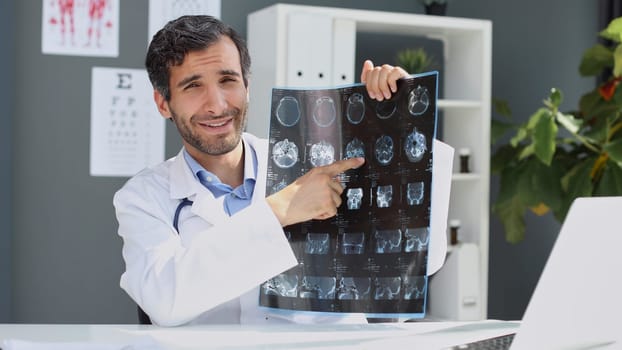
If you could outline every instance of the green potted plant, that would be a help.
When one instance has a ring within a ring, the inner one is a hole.
[[[425,13],[429,15],[438,15],[442,16],[445,15],[447,6],[447,0],[419,0],[419,2],[423,4],[425,9]]]
[[[396,56],[396,61],[397,65],[403,68],[408,72],[412,74],[425,72],[431,70],[435,69],[436,65],[434,57],[428,54],[424,48],[409,49],[410,48],[399,51]]]
[[[606,81],[581,97],[576,111],[564,112],[558,110],[563,98],[561,90],[553,88],[541,107],[524,123],[516,125],[508,122],[492,120],[491,139],[494,145],[510,130],[514,130],[512,136],[507,143],[500,145],[491,157],[491,173],[499,175],[500,185],[498,197],[492,207],[493,212],[501,221],[505,229],[506,240],[513,243],[521,241],[525,233],[524,215],[529,209],[540,216],[551,211],[559,222],[563,221],[572,202],[576,197],[597,196],[622,196],[622,88],[618,88],[622,78],[622,17],[612,21],[599,35],[613,43],[612,48],[599,43],[585,51],[579,69],[581,76],[600,76],[605,71],[608,75]],[[495,109],[500,115],[511,116],[510,110],[504,101],[495,101]]]

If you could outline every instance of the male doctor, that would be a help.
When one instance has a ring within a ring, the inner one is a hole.
[[[363,158],[343,160],[312,170],[279,192],[266,198],[265,189],[268,143],[245,132],[249,93],[250,58],[244,40],[230,27],[210,16],[185,16],[170,22],[152,38],[146,57],[146,66],[154,91],[154,98],[160,113],[175,124],[182,138],[183,148],[176,157],[142,171],[128,181],[113,197],[126,267],[119,284],[150,317],[153,323],[164,326],[211,323],[366,322],[364,316],[315,316],[311,313],[272,311],[258,306],[259,285],[268,279],[296,265],[296,260],[281,227],[313,219],[325,219],[334,216],[341,201],[342,186],[336,179],[338,174],[364,164]],[[372,98],[383,100],[396,91],[396,80],[407,75],[403,69],[387,65],[377,66],[366,60],[360,77]]]

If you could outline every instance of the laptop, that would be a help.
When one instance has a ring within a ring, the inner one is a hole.
[[[509,349],[513,350],[534,349],[622,349],[622,221],[622,197],[590,197],[577,199],[573,202],[525,312],[522,322],[516,333],[455,346],[448,349]]]

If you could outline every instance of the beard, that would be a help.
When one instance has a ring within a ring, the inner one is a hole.
[[[210,137],[202,136],[193,125],[198,124],[197,118],[203,120],[205,119],[193,114],[189,119],[180,118],[176,112],[169,106],[171,114],[171,118],[175,124],[181,136],[189,145],[203,153],[216,156],[228,153],[235,149],[240,142],[242,133],[246,126],[247,118],[248,102],[241,109],[235,108],[225,110],[220,116],[209,118],[213,120],[221,118],[232,117],[231,123],[234,123],[235,129],[233,133],[220,135],[213,135]]]

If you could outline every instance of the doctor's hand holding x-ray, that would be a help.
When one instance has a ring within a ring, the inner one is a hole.
[[[243,132],[248,107],[250,59],[246,45],[234,30],[211,16],[185,16],[170,22],[154,36],[147,53],[146,66],[154,91],[154,99],[160,113],[175,124],[184,146],[177,156],[143,170],[130,179],[115,195],[113,200],[123,245],[125,268],[119,284],[150,317],[153,323],[166,326],[213,323],[356,323],[365,322],[364,315],[326,316],[272,310],[258,306],[259,284],[298,264],[281,227],[313,219],[324,219],[334,216],[341,201],[342,185],[337,181],[339,173],[363,165],[364,159],[354,158],[315,168],[280,191],[266,198],[265,190],[268,158],[268,141]],[[361,75],[370,95],[379,100],[389,98],[396,89],[396,80],[407,75],[403,69],[387,65],[377,66],[366,60]]]

